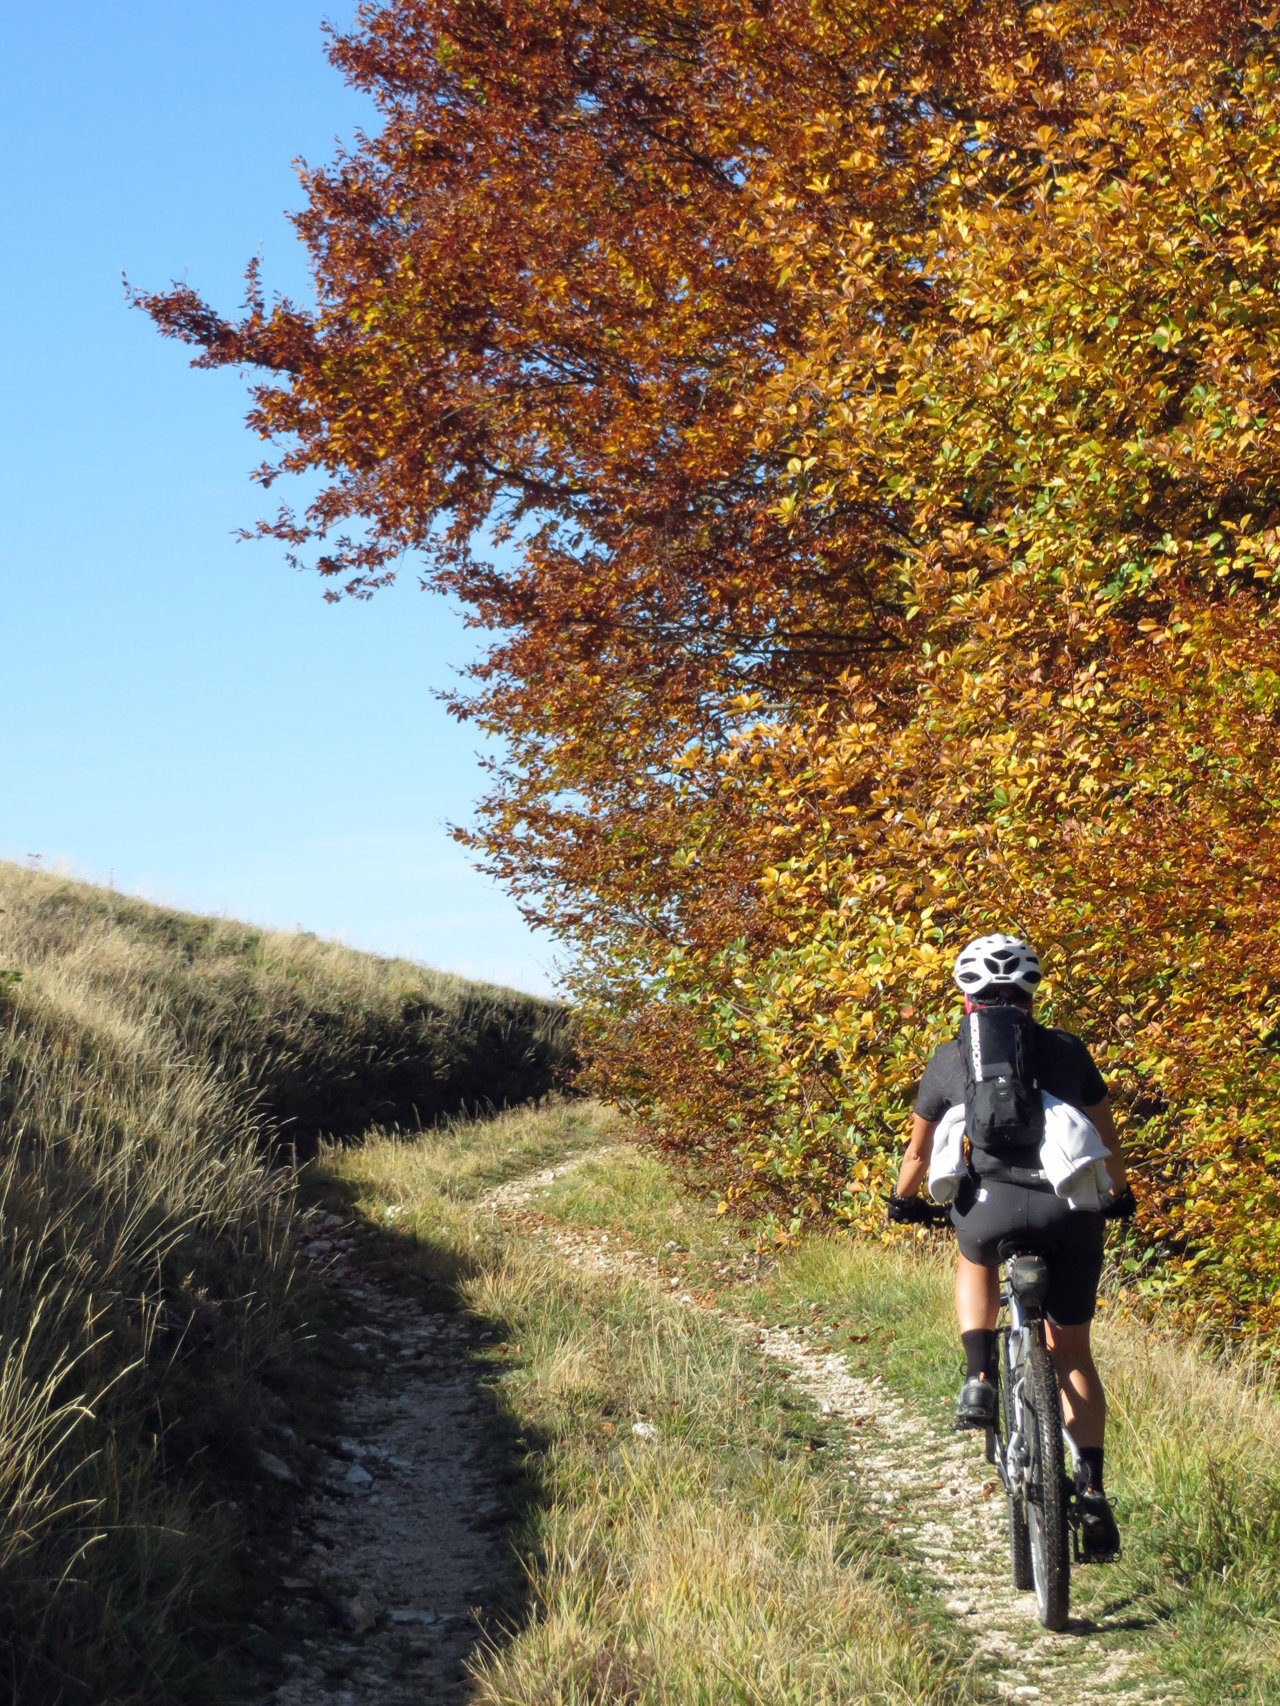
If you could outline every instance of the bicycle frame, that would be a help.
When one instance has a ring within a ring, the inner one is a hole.
[[[1001,1367],[1009,1371],[1008,1389],[1012,1398],[1014,1413],[1008,1420],[1008,1445],[1001,1440],[999,1428],[987,1429],[988,1459],[996,1466],[1006,1491],[1012,1497],[1025,1495],[1027,1460],[1025,1446],[1025,1381],[1032,1345],[1046,1344],[1043,1313],[1035,1307],[1026,1308],[1015,1294],[1008,1271],[1016,1257],[1010,1257],[1004,1262],[1001,1283],[1001,1308],[1003,1319],[997,1322],[997,1344]]]

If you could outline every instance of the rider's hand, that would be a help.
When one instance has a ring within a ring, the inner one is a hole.
[[[1134,1217],[1138,1204],[1131,1187],[1127,1184],[1119,1191],[1114,1193],[1101,1207],[1103,1219],[1128,1221]]]
[[[894,1190],[885,1196],[887,1221],[892,1224],[939,1224],[948,1218],[947,1212],[944,1208],[921,1200],[918,1196],[902,1197]]]

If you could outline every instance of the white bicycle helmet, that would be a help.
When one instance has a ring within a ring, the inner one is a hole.
[[[974,996],[995,989],[1015,989],[1026,995],[1033,995],[1043,975],[1036,951],[1024,940],[1005,934],[993,934],[974,939],[961,952],[954,967],[954,981],[963,994]]]

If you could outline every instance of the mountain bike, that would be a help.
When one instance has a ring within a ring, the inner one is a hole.
[[[1009,1499],[1009,1546],[1014,1587],[1023,1591],[1034,1588],[1040,1622],[1049,1630],[1060,1630],[1067,1624],[1073,1531],[1077,1528],[1073,1477],[1068,1476],[1059,1386],[1045,1336],[1044,1304],[1050,1277],[1045,1257],[1005,1241],[997,1251],[1003,1270],[1001,1284],[1002,1314],[997,1326],[998,1402],[996,1426],[987,1429],[987,1455],[998,1471]],[[1074,1548],[1080,1557],[1078,1535]]]

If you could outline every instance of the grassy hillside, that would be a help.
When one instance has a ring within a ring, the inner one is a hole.
[[[569,1062],[567,1017],[554,1005],[321,943],[161,909],[86,885],[0,865],[0,1604],[0,1696],[28,1703],[196,1698],[218,1641],[219,1597],[245,1532],[244,1506],[263,1507],[258,1449],[281,1437],[300,1389],[304,1327],[289,1250],[292,1185],[271,1160],[289,1143],[312,1148],[321,1131],[344,1137],[370,1124],[415,1123],[468,1104],[522,1100],[548,1089]]]
[[[519,1103],[551,1090],[569,1070],[572,1047],[566,1010],[556,1003],[443,974],[407,961],[381,959],[303,934],[272,932],[221,919],[173,911],[94,887],[0,863],[0,968],[15,967],[28,976],[50,961],[68,969],[87,990],[135,1013],[146,1011],[171,1030],[177,1047],[256,1094],[259,1112],[305,1155],[313,1152],[318,1135],[356,1135],[372,1124],[424,1124],[466,1108]]]

